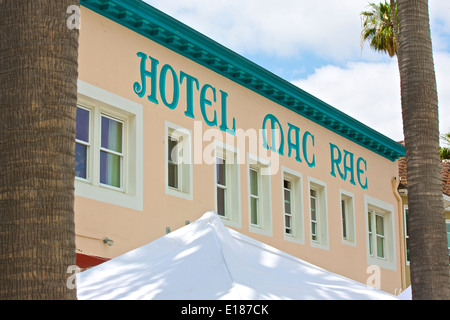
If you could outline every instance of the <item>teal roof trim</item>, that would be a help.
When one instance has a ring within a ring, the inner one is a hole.
[[[404,146],[383,135],[283,79],[180,22],[140,0],[80,0],[81,4],[97,13],[122,25],[194,61],[265,97],[338,134],[392,161],[405,155]]]

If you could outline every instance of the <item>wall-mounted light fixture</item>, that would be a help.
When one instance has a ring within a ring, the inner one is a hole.
[[[109,246],[113,246],[114,245],[114,241],[113,240],[108,238],[109,237],[105,237],[103,240],[103,242]]]

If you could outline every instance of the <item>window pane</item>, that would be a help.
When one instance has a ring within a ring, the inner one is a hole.
[[[384,225],[383,220],[384,220],[382,216],[376,215],[376,233],[379,235],[384,235]]]
[[[250,187],[251,195],[258,196],[258,173],[256,170],[250,169]]]
[[[291,189],[291,182],[288,180],[284,180],[284,188],[289,189]]]
[[[251,203],[251,223],[255,225],[259,224],[258,223],[258,199],[256,198],[251,197],[250,199]]]
[[[371,232],[372,232],[372,215],[370,211],[368,213],[368,231]]]
[[[407,238],[406,241],[406,253],[407,261],[410,261],[410,251],[409,238]],[[450,250],[450,239],[449,241],[449,248]],[[450,251],[449,250],[449,255],[450,255]]]
[[[290,214],[291,214],[291,194],[290,190],[284,190],[284,197],[285,213]]]
[[[179,163],[178,162],[178,148],[179,140],[169,136],[168,139],[168,158],[169,162]]]
[[[75,158],[76,162],[75,167],[75,175],[78,177],[86,179],[87,177],[87,146],[77,143],[76,142],[75,154]]]
[[[311,219],[315,221],[316,219],[317,221],[316,216],[316,199],[312,198],[311,199]]]
[[[311,224],[311,239],[315,241],[317,241],[317,224],[313,222]]]
[[[381,258],[384,258],[384,238],[380,237],[377,237],[377,256]]]
[[[405,209],[405,214],[406,230],[406,236],[410,235],[409,234],[409,216],[408,209]],[[449,225],[447,225],[447,231],[449,231],[448,228]]]
[[[291,228],[291,217],[289,216],[285,216],[285,227],[287,228]]]
[[[218,187],[217,188],[217,205],[218,215],[225,216],[226,214],[226,190],[222,188]]]
[[[226,160],[219,157],[216,157],[216,163],[217,179],[217,183],[223,186],[226,186]]]
[[[101,151],[100,154],[100,183],[120,188],[121,184],[120,178],[121,174],[120,172],[121,164],[121,157],[119,156],[108,153]]]
[[[76,139],[86,142],[89,142],[89,116],[90,112],[88,110],[77,107],[76,120]]]
[[[373,253],[373,243],[372,234],[369,234],[369,253],[372,257]]]
[[[342,219],[342,225],[343,231],[342,229],[343,234],[343,238],[347,238],[347,229],[346,212],[346,202],[343,200],[341,200]]]
[[[120,122],[107,117],[102,116],[101,123],[101,147],[120,153],[122,152],[122,144],[123,124]]]
[[[169,187],[176,188],[178,188],[178,165],[173,163],[168,163],[168,181]]]

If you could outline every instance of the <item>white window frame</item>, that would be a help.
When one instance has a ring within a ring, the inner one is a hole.
[[[394,205],[380,200],[366,194],[364,195],[365,209],[365,219],[367,262],[370,265],[377,265],[383,268],[395,271],[397,269],[396,262],[396,242],[394,212]],[[369,231],[369,227],[368,214],[370,210],[373,214],[373,220],[378,215],[383,217],[384,229],[384,257],[377,257],[376,236],[376,224],[372,225],[374,245],[372,249],[372,255],[370,254]]]
[[[271,189],[271,174],[270,161],[261,158],[248,153],[247,154],[247,171],[248,187],[248,213],[249,231],[252,232],[268,236],[272,236],[272,212]],[[250,170],[255,170],[259,173],[257,175],[258,183],[258,224],[253,224],[251,220],[251,197]]]
[[[410,261],[408,255],[408,248],[409,236],[407,226],[407,217],[408,205],[404,205],[403,208],[403,216],[404,230],[404,234],[405,256],[406,265],[410,265]]]
[[[100,132],[99,137],[99,141],[101,141],[101,135],[102,131],[101,127],[102,117],[108,118],[114,121],[122,123],[122,152],[117,152],[101,146],[101,143],[99,143],[99,158],[102,151],[109,154],[115,155],[120,157],[120,185],[121,186],[117,187],[107,184],[101,182],[99,176],[99,184],[104,187],[114,189],[121,191],[125,191],[126,186],[124,180],[125,176],[124,171],[124,164],[127,159],[126,151],[127,131],[127,120],[125,120],[119,116],[114,116],[107,112],[101,110],[99,120],[96,119],[96,122],[99,121]],[[101,169],[99,165],[99,174]]]
[[[327,187],[326,183],[317,179],[308,176],[308,203],[309,211],[310,245],[313,247],[322,249],[329,250],[328,222],[327,194]],[[314,190],[316,193],[316,221],[313,221],[311,217],[311,190]],[[317,238],[313,240],[312,227],[312,223],[317,222]]]
[[[176,124],[166,121],[165,124],[165,139],[166,143],[164,144],[165,152],[164,150],[165,162],[165,190],[166,194],[179,197],[188,200],[193,200],[193,176],[192,153],[192,132],[189,130]],[[169,156],[168,152],[169,136],[179,140],[178,149],[178,156],[177,154],[178,166],[177,176],[178,182],[178,187],[176,188],[169,186]]]
[[[226,177],[226,198],[225,209],[226,211],[224,216],[219,215],[223,223],[228,226],[239,228],[241,228],[241,202],[240,179],[240,168],[238,160],[239,159],[239,150],[231,146],[216,140],[214,143],[214,178],[215,212],[218,212],[217,201],[217,188],[221,186],[217,184],[217,170],[216,159],[221,158],[226,160],[226,167],[225,171]]]
[[[88,170],[88,175],[86,179],[75,177],[75,195],[99,201],[140,211],[143,211],[143,109],[142,105],[82,81],[78,79],[78,105],[90,111],[90,138],[91,144],[87,166]],[[100,163],[101,115],[105,115],[114,119],[118,119],[124,122],[122,151],[123,155],[121,173],[121,187],[117,188],[100,183]]]
[[[283,228],[284,240],[302,244],[304,244],[304,227],[303,223],[304,219],[303,206],[303,201],[302,182],[303,177],[301,173],[286,167],[282,167],[282,172],[281,176],[282,180],[282,191],[283,206],[282,210],[283,214]],[[285,233],[284,206],[284,180],[287,180],[291,182],[291,226],[292,234]]]
[[[356,246],[356,235],[355,218],[355,214],[354,197],[353,193],[340,189],[340,198],[341,230],[342,242],[347,245]],[[344,234],[344,217],[345,219],[346,227],[345,225],[347,235],[345,238]],[[345,208],[345,212],[341,211],[343,210],[342,206],[342,202],[344,202]]]
[[[76,179],[88,182],[91,181],[92,177],[92,161],[91,157],[92,141],[93,137],[92,128],[93,127],[92,122],[93,121],[92,112],[90,108],[87,108],[81,105],[77,104],[77,108],[83,109],[89,112],[88,126],[89,126],[88,142],[76,139],[75,140],[76,144],[80,144],[86,146],[86,176],[85,178],[77,176],[76,175]]]

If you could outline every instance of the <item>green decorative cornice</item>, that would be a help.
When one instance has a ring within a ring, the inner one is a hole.
[[[122,25],[161,45],[190,59],[269,99],[354,142],[392,161],[406,154],[404,146],[383,135],[301,89],[289,82],[277,76],[200,33],[149,5],[139,0],[80,0],[81,4],[97,13]]]

